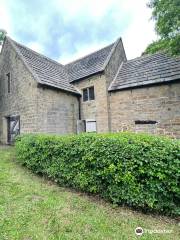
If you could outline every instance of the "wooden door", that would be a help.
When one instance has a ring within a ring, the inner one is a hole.
[[[20,116],[11,116],[7,118],[8,122],[8,142],[9,144],[13,144],[16,136],[20,134]]]

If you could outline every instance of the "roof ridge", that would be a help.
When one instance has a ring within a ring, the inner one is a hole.
[[[64,65],[66,68],[68,65],[72,65],[71,64],[81,60],[87,57],[96,53],[109,47],[115,43],[115,42],[112,43],[98,50],[92,52],[84,56],[79,58]]]
[[[180,60],[180,57],[178,56],[174,57],[174,59],[171,55],[170,57],[166,52],[158,52],[156,53],[143,55],[138,57],[127,60],[126,64],[127,63],[128,63],[132,61],[135,61],[139,59],[150,58],[156,56],[163,55],[175,60]]]
[[[39,56],[44,58],[49,61],[58,65],[58,66],[61,65],[59,66],[64,67],[64,65],[60,63],[55,60],[48,57],[43,54],[36,52],[38,51],[33,50],[30,48],[26,46],[25,45],[18,42],[13,39],[12,39],[9,37],[8,37],[10,40],[16,44],[21,46],[34,53],[35,54],[39,55]]]
[[[9,37],[6,37],[7,40],[11,45],[22,61],[26,68],[37,82],[38,83],[44,85],[53,86],[58,88],[59,89],[70,92],[76,94],[81,94],[75,88],[69,81],[69,76],[64,67],[59,64],[57,65],[58,64],[55,65],[59,67],[59,71],[61,69],[65,77],[64,81],[66,82],[68,88],[64,88],[56,83],[48,82],[48,83],[41,80],[41,76],[40,78],[39,76],[30,64],[29,64],[21,51],[21,44],[16,43],[16,42]],[[46,57],[42,55],[37,53],[29,48],[25,46],[23,46],[27,52],[30,52],[30,54],[35,56],[35,58],[39,57],[40,56],[45,61],[47,61],[47,59]],[[50,64],[50,65],[54,63],[53,59],[52,61],[48,61],[48,64]],[[62,86],[64,83],[63,81],[63,83]],[[57,68],[56,70],[58,70]]]
[[[172,59],[174,58],[170,56],[166,56],[168,55],[164,53],[155,53],[157,54],[142,56],[126,62],[124,62],[123,66],[119,68],[118,72],[115,77],[115,78],[108,89],[110,91],[116,91],[122,89],[137,87],[145,86],[146,85],[163,83],[173,81],[180,79],[180,69],[179,71],[180,58],[178,58]]]
[[[140,59],[148,58],[149,57],[162,54],[163,53],[155,53],[153,54],[149,54],[137,57],[127,60],[126,64],[127,63],[132,62],[137,60]]]

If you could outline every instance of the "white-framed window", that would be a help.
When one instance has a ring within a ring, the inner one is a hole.
[[[83,102],[93,100],[95,99],[94,86],[90,86],[92,87],[84,88],[83,91]]]
[[[96,121],[93,119],[88,119],[86,120],[85,121],[85,128],[86,132],[96,132]]]

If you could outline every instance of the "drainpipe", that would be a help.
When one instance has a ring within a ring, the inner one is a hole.
[[[81,96],[79,96],[78,99],[78,107],[79,117],[78,115],[80,121],[81,119]]]

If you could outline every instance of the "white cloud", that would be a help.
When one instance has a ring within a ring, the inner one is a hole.
[[[9,32],[10,34],[12,31],[12,29],[10,19],[9,12],[5,1],[4,0],[0,0],[0,29],[4,29],[8,32],[7,33]]]
[[[101,18],[107,13],[108,9],[113,8],[111,7],[116,6],[119,1],[120,0],[105,0],[101,1],[95,0],[65,0],[67,1],[61,0],[55,0],[54,3],[56,7],[57,10],[61,13],[62,13],[63,19],[67,22],[70,20],[77,18],[81,21],[82,20],[83,21],[84,19],[80,17],[90,17],[94,18],[95,21]]]
[[[44,51],[44,49],[42,45],[37,42],[30,42],[27,44],[27,48],[28,47],[33,50],[39,53],[43,53]]]
[[[75,1],[71,0],[65,2],[65,10],[70,14],[65,16],[68,19],[75,18],[83,12],[87,15],[89,14],[97,20],[101,17],[106,14],[109,9],[113,9],[113,18],[116,23],[117,29],[114,29],[117,33],[118,25],[122,24],[123,19],[122,15],[124,16],[126,13],[126,18],[130,18],[130,22],[128,26],[124,31],[120,31],[117,37],[121,36],[122,38],[127,56],[128,59],[131,59],[140,56],[147,46],[148,44],[157,39],[154,29],[154,23],[151,19],[151,10],[146,5],[146,1],[142,0],[133,1],[131,0],[109,0],[103,2],[94,0],[88,1]],[[91,46],[84,44],[77,46],[75,54],[69,54],[63,53],[59,60],[64,63],[71,61],[75,59],[91,52],[105,46],[106,44],[110,44],[105,41],[98,42],[92,42]],[[113,41],[117,39],[112,39]],[[111,26],[111,22],[109,25]],[[108,35],[108,28],[107,33]]]
[[[133,17],[132,21],[127,30],[124,31],[122,35],[124,45],[128,60],[129,59],[131,59],[141,55],[141,54],[145,49],[149,43],[150,43],[157,38],[157,37],[154,30],[154,23],[151,19],[150,21],[151,15],[151,10],[146,7],[146,4],[144,0],[134,1],[126,0],[128,7],[131,3],[131,7],[133,11]]]
[[[85,56],[104,47],[104,46],[108,44],[106,43],[96,43],[92,44],[90,46],[84,45],[83,46],[79,44],[79,45],[76,46],[76,52],[73,54],[68,54],[64,53],[59,59],[58,61],[63,64],[65,64],[80,58]]]
[[[59,37],[57,37],[58,46],[62,46],[59,59],[63,63],[71,61],[82,56],[105,46],[109,44],[117,38],[121,36],[124,44],[125,50],[129,59],[139,56],[145,49],[147,45],[156,39],[153,21],[150,21],[151,14],[151,10],[146,7],[146,3],[149,0],[135,0],[137,1],[128,0],[52,0],[44,5],[40,10],[40,14],[34,16],[32,11],[28,11],[28,3],[23,2],[25,8],[21,5],[22,1],[4,0],[0,0],[0,28],[3,28],[16,40],[23,42],[24,39],[20,39],[19,35],[15,33],[18,27],[18,32],[21,32],[27,26],[29,26],[28,30],[30,34],[36,33],[36,37],[29,40],[28,46],[36,51],[46,54],[45,50],[48,46],[52,46],[53,38],[49,32],[48,24],[54,14],[57,14],[63,18],[62,29],[66,24],[67,29],[67,33],[59,30]],[[82,36],[84,36],[92,27],[89,23],[93,23],[95,31],[91,31],[90,41],[87,42],[87,38],[78,38],[77,34],[83,32]],[[97,36],[98,30],[103,28],[107,28],[107,34]],[[16,18],[12,19],[12,13],[9,6],[15,6],[16,10]],[[73,32],[71,25],[73,21],[76,25],[77,30]],[[75,52],[70,51],[68,47],[73,44]],[[59,25],[53,27],[58,31]],[[50,48],[48,52],[55,51]],[[123,25],[128,27],[123,30]],[[112,25],[113,27],[114,34],[112,34]]]

